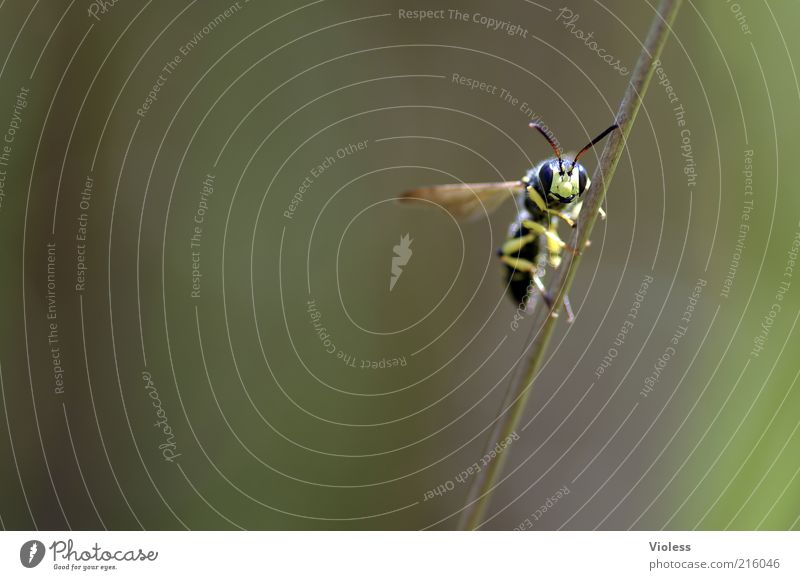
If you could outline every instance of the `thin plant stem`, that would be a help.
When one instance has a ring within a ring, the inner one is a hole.
[[[571,248],[585,248],[634,121],[679,8],[682,0],[662,0],[657,10],[615,120],[621,129],[610,134],[593,177],[591,186],[585,197],[571,244]],[[557,320],[556,316],[572,283],[581,258],[581,252],[566,252],[561,265],[555,273],[549,291],[554,298],[551,310],[541,309],[534,321],[536,327],[541,326],[531,345],[525,371],[516,383],[510,385],[494,427],[490,433],[486,448],[489,454],[497,444],[514,434],[520,422],[554,329]],[[477,529],[482,524],[485,511],[497,485],[508,450],[498,456],[473,478],[467,503],[461,515],[460,529],[469,530]]]

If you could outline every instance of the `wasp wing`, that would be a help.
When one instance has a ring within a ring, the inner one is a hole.
[[[400,195],[399,202],[427,202],[443,208],[456,218],[463,220],[469,220],[494,211],[507,199],[525,190],[522,181],[508,181],[506,182],[478,183],[470,183],[439,185],[420,188],[407,191]]]

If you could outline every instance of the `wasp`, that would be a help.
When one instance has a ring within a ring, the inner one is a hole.
[[[508,198],[517,197],[518,215],[509,228],[507,239],[497,250],[497,254],[504,267],[508,292],[512,299],[527,309],[531,307],[534,290],[538,292],[552,311],[553,301],[541,280],[547,264],[554,268],[560,266],[562,250],[575,251],[558,236],[558,225],[561,221],[571,228],[575,228],[582,202],[581,197],[588,189],[591,183],[585,167],[578,162],[580,157],[619,126],[615,123],[593,139],[577,153],[571,161],[564,158],[556,142],[540,124],[530,122],[529,127],[537,130],[547,141],[555,153],[555,157],[546,159],[531,169],[518,181],[439,185],[413,189],[402,194],[400,200],[423,200],[439,205],[458,218],[469,219],[498,208]],[[574,318],[568,298],[564,297],[564,306],[570,321]],[[605,212],[601,209],[601,218],[605,219]]]

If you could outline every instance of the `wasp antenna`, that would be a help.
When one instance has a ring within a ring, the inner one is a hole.
[[[534,122],[529,123],[529,127],[538,130],[547,141],[550,145],[554,151],[559,162],[559,173],[563,175],[563,164],[560,150],[556,144],[551,138],[545,130],[538,124]]]
[[[600,134],[578,152],[573,161],[573,165],[577,162],[579,157],[608,135],[610,133],[614,130],[619,128],[618,124],[615,123]]]

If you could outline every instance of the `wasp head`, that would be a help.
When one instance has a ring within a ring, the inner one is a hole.
[[[549,201],[563,204],[568,203],[584,193],[588,189],[590,182],[586,170],[581,164],[562,161],[556,158],[544,162],[539,168],[537,175],[543,191]]]
[[[582,155],[614,130],[619,128],[618,124],[614,124],[601,133],[580,150],[575,156],[571,162],[564,160],[559,147],[543,126],[533,122],[528,125],[540,132],[550,145],[554,152],[556,157],[542,163],[537,170],[532,171],[537,177],[542,190],[541,194],[546,197],[545,202],[553,202],[563,204],[569,203],[589,189],[590,181],[584,167],[577,161]]]

